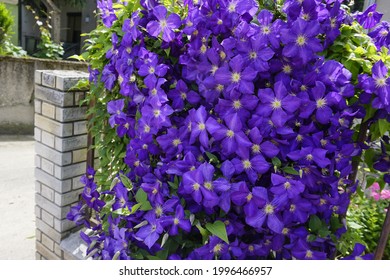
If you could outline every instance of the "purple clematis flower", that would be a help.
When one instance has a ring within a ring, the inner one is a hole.
[[[366,247],[363,245],[359,243],[356,243],[354,247],[353,252],[348,256],[341,259],[344,260],[373,260],[373,254],[364,254]]]
[[[156,242],[159,238],[163,231],[163,228],[160,222],[160,220],[156,219],[152,212],[148,212],[145,216],[145,220],[147,221],[147,224],[139,229],[137,233],[135,234],[135,238],[144,242],[146,246],[150,249]]]
[[[374,27],[377,23],[379,23],[383,15],[383,14],[376,11],[377,4],[372,4],[371,6],[366,9],[363,13],[358,13],[356,16],[356,20],[366,29],[370,29]]]
[[[252,191],[255,196],[264,200],[266,204],[262,208],[257,210],[253,216],[247,216],[245,220],[247,224],[259,230],[263,225],[266,222],[268,228],[276,233],[281,233],[284,227],[283,223],[281,221],[280,215],[279,213],[286,201],[286,197],[276,197],[271,201],[270,201],[268,192],[266,188],[262,187],[258,187],[253,189]]]
[[[123,111],[124,107],[124,99],[120,99],[118,100],[114,100],[110,101],[107,105],[107,110],[109,114],[111,114],[109,121],[110,126],[113,127],[117,124],[119,123],[118,119],[126,119],[126,115]]]
[[[216,83],[226,86],[226,91],[230,92],[235,89],[242,93],[247,94],[253,94],[254,90],[254,86],[253,82],[257,75],[257,71],[251,67],[244,64],[245,61],[241,55],[238,55],[230,60],[229,65],[223,66],[216,71],[215,76]]]
[[[234,153],[241,155],[245,155],[245,150],[252,146],[249,140],[242,130],[242,124],[236,112],[235,114],[226,117],[225,120],[227,127],[224,126],[219,123],[212,117],[207,120],[206,125],[207,129],[216,141],[221,141],[222,148],[222,152],[227,155]]]
[[[177,205],[174,216],[166,216],[161,218],[161,225],[165,228],[169,227],[169,228],[168,232],[170,236],[174,236],[178,234],[178,227],[187,232],[190,232],[191,228],[191,224],[189,220],[185,218],[184,210],[182,206],[181,205]]]
[[[281,30],[281,40],[285,45],[283,51],[283,55],[289,58],[295,57],[297,56],[302,59],[302,63],[305,64],[314,58],[314,54],[323,50],[322,46],[320,42],[316,37],[320,31],[320,24],[316,21],[312,21],[308,22],[304,20],[299,18],[292,24],[291,28],[286,28]]]
[[[162,37],[164,41],[169,42],[173,40],[175,35],[174,29],[177,29],[181,25],[181,21],[180,17],[176,14],[172,13],[167,18],[167,10],[164,5],[159,5],[153,8],[153,13],[157,20],[155,21],[150,21],[147,26],[147,30],[149,34],[155,37],[159,36],[160,33],[162,33]]]
[[[112,0],[100,0],[97,2],[97,6],[99,9],[100,10],[103,23],[106,27],[110,28],[115,20],[117,20],[117,18],[114,11],[113,6]]]
[[[258,96],[261,103],[257,106],[256,113],[264,117],[270,117],[272,122],[275,127],[282,127],[286,122],[291,115],[299,108],[300,104],[300,100],[296,97],[289,94],[288,93],[286,88],[281,81],[274,84],[274,90],[270,89],[259,89]]]
[[[231,197],[232,202],[236,205],[241,206],[243,207],[245,215],[249,217],[250,216],[254,216],[257,212],[259,208],[264,207],[264,206],[266,202],[261,196],[258,196],[258,192],[255,190],[260,187],[255,187],[250,191],[247,186],[248,185],[244,182],[238,182],[240,183],[235,183],[232,188],[236,190],[237,191],[232,192]]]

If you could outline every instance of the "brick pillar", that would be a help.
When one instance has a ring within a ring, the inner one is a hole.
[[[79,195],[82,191],[82,186],[79,182],[81,175],[85,173],[86,167],[87,138],[86,121],[86,107],[79,107],[80,102],[85,96],[85,91],[69,91],[80,79],[89,77],[87,73],[76,71],[46,71],[38,70],[35,74],[35,149],[36,153],[35,162],[36,193],[35,198],[36,204],[35,208],[36,216],[36,259],[64,259],[64,253],[60,247],[60,242],[74,230],[74,224],[65,219],[71,205],[78,201]]]

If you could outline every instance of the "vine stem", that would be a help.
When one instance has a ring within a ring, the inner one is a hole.
[[[374,255],[374,259],[376,260],[380,260],[383,258],[384,252],[386,248],[387,243],[390,233],[390,204],[388,205],[386,217],[383,225],[382,230],[378,243],[377,248]]]

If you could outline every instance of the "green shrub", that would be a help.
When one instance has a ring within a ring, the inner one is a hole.
[[[3,3],[0,3],[0,44],[4,44],[3,43],[7,36],[6,35],[11,31],[11,27],[13,23],[13,18],[10,12]]]

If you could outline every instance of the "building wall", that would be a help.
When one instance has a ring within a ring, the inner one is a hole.
[[[33,134],[34,118],[34,72],[39,69],[76,70],[87,72],[87,65],[83,63],[64,61],[59,61],[31,58],[17,58],[0,56],[0,134]]]

